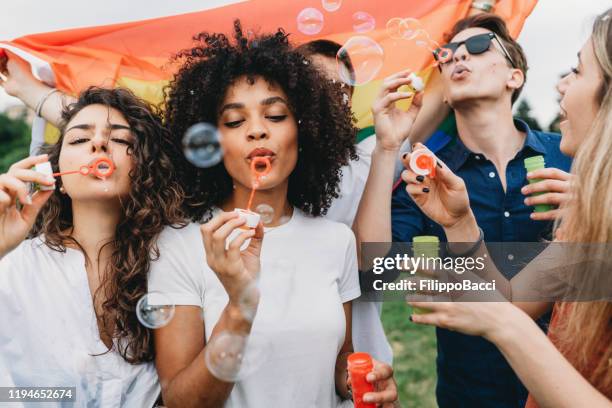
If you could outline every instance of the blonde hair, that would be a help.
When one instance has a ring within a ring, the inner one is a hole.
[[[612,243],[612,46],[612,8],[596,18],[591,38],[595,56],[604,78],[597,96],[600,107],[589,133],[577,153],[572,168],[572,173],[578,176],[579,181],[572,186],[572,199],[565,209],[563,224],[563,235],[565,241],[583,243]],[[599,301],[597,302],[576,302],[559,304],[559,325],[551,328],[551,334],[560,350],[591,384],[608,397],[612,399],[612,302]],[[604,246],[598,245],[589,256],[600,256]],[[588,265],[580,273],[589,274]]]

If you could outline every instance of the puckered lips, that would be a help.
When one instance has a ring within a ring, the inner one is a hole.
[[[250,164],[253,158],[256,157],[266,157],[271,162],[275,161],[276,155],[272,150],[262,147],[257,147],[250,152],[246,158],[247,162]],[[263,168],[264,167],[266,166],[262,164]]]
[[[455,66],[455,67],[451,75],[451,80],[456,81],[458,81],[466,78],[471,72],[471,70],[465,65],[460,63]]]

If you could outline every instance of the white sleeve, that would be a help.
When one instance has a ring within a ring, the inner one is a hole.
[[[344,262],[342,270],[342,274],[339,278],[338,287],[342,303],[344,303],[359,297],[361,293],[360,291],[358,270],[356,240],[352,231],[348,227],[344,227],[347,235],[345,252],[344,255]]]
[[[158,292],[164,294],[176,305],[193,305],[202,307],[204,296],[204,274],[203,270],[206,263],[204,248],[198,224],[191,224],[181,229],[174,229],[168,226],[160,235],[158,242],[160,255],[158,259],[151,263],[148,286],[150,292]]]

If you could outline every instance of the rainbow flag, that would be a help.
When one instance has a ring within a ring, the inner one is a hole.
[[[387,24],[391,19],[417,18],[433,42],[442,43],[444,33],[458,20],[468,15],[472,0],[345,0],[294,0],[281,2],[274,0],[248,0],[221,7],[178,15],[133,22],[29,35],[9,41],[0,41],[0,53],[5,51],[23,58],[31,64],[33,74],[44,82],[74,96],[90,85],[128,87],[141,97],[153,103],[162,101],[162,88],[171,79],[176,67],[169,64],[170,57],[178,51],[193,45],[192,37],[202,31],[231,33],[233,19],[241,19],[244,29],[256,32],[271,32],[281,27],[291,34],[290,39],[296,45],[317,39],[328,39],[343,44],[356,35],[366,36],[378,43],[383,51],[383,64],[373,80],[357,87],[353,99],[353,110],[361,129],[372,126],[371,105],[380,85],[381,79],[397,71],[408,68],[418,72],[427,81],[433,61],[431,51],[417,43],[389,35]],[[506,21],[513,36],[518,36],[526,19],[538,0],[498,0],[494,11]],[[57,130],[37,117],[33,127],[33,145],[57,141]],[[305,31],[302,11],[308,8],[317,9],[314,29],[311,21],[305,21],[310,25]]]

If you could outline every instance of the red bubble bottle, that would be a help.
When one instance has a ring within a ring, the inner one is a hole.
[[[364,394],[374,391],[374,385],[366,381],[366,377],[368,373],[372,372],[373,368],[373,362],[371,357],[368,353],[362,352],[358,352],[350,355],[347,360],[348,364],[347,368],[350,376],[354,405],[355,408],[375,408],[377,404],[363,402],[363,398]]]

